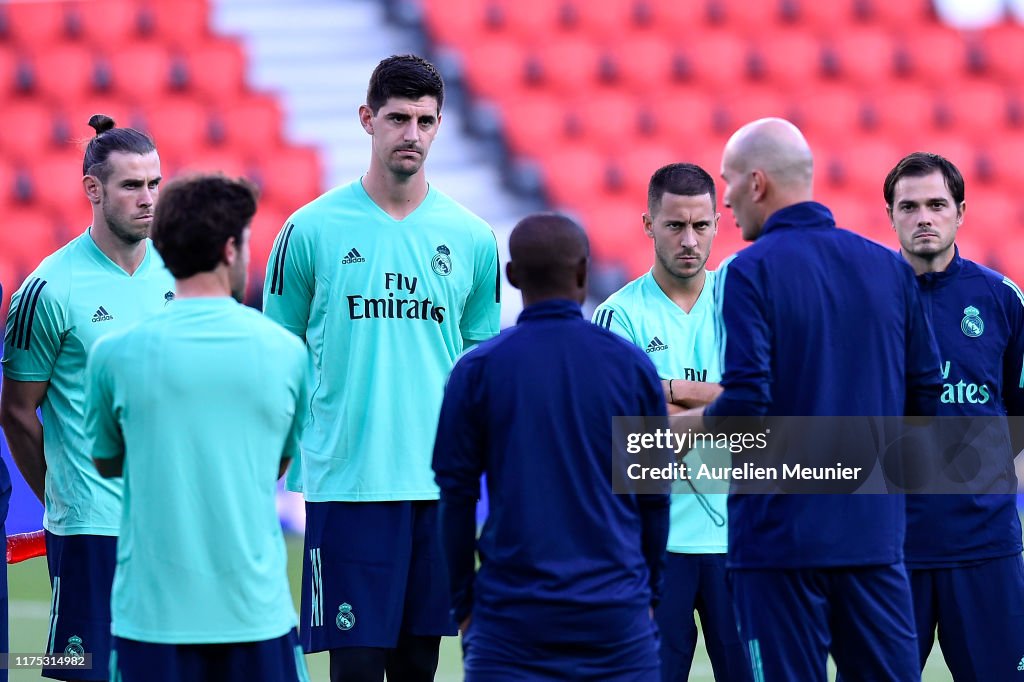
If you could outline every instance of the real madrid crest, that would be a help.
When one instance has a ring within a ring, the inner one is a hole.
[[[980,311],[976,308],[972,306],[968,306],[964,311],[964,317],[961,323],[961,329],[966,336],[973,338],[980,337],[984,331],[984,323],[980,316]]]
[[[431,261],[431,267],[434,272],[441,276],[448,276],[452,270],[452,262],[450,256],[450,249],[445,245],[441,245],[436,248],[437,253],[433,257]]]
[[[352,611],[352,606],[347,603],[344,603],[339,606],[339,613],[336,617],[336,624],[339,629],[343,631],[351,630],[355,625],[356,619],[354,614]]]
[[[175,299],[175,294],[172,290],[165,293],[164,298],[165,302],[165,306],[171,302]]]
[[[68,643],[65,649],[65,654],[72,656],[76,656],[80,657],[85,655],[85,651],[82,645],[82,639],[77,636],[73,636],[68,639]]]

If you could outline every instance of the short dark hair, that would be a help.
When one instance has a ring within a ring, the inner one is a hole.
[[[436,97],[439,114],[444,100],[444,86],[442,78],[435,66],[428,61],[416,55],[406,54],[388,57],[379,63],[371,75],[367,93],[366,104],[374,114],[392,97],[405,98],[415,100],[427,96]]]
[[[659,168],[651,177],[648,189],[648,212],[654,214],[660,206],[661,200],[665,193],[669,193],[684,196],[700,196],[706,194],[710,194],[713,209],[716,204],[716,190],[713,178],[700,166],[690,163],[674,163]]]
[[[174,180],[163,188],[155,209],[151,232],[151,237],[167,268],[176,279],[183,279],[199,273],[213,271],[221,260],[224,246],[231,236],[240,245],[243,232],[250,224],[257,208],[257,192],[254,186],[244,179],[232,179],[220,174],[208,174],[183,177]]]
[[[148,135],[132,128],[115,128],[115,122],[111,117],[101,114],[95,114],[88,120],[88,125],[96,131],[96,135],[87,142],[83,162],[83,175],[94,175],[104,184],[111,174],[111,166],[107,163],[110,153],[120,152],[144,155],[156,150],[154,142]]]
[[[955,204],[959,206],[964,200],[965,194],[965,185],[962,175],[957,167],[942,155],[926,152],[914,152],[902,158],[888,174],[885,179],[883,187],[883,194],[887,206],[891,209],[895,198],[895,186],[902,177],[922,177],[937,171],[942,173],[947,188],[950,192]]]

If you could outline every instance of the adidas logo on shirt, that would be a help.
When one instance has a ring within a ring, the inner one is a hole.
[[[667,350],[668,346],[661,341],[659,337],[655,336],[649,343],[646,348],[646,353],[653,353],[659,351]]]
[[[341,261],[341,264],[347,264],[360,263],[367,262],[365,258],[361,256],[357,249],[352,248]]]
[[[113,316],[109,314],[103,306],[100,306],[96,311],[92,319],[92,323],[114,320]]]

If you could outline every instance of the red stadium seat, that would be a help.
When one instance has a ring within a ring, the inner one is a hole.
[[[823,50],[818,40],[801,29],[782,29],[774,31],[761,33],[758,38],[753,41],[754,49],[752,58],[759,76],[781,87],[805,86],[823,76]]]
[[[848,135],[865,129],[867,105],[854,89],[835,84],[831,85],[812,86],[793,97],[792,103],[802,130],[807,136],[818,135],[829,138]]]
[[[699,41],[686,41],[680,47],[684,58],[685,74],[690,76],[694,81],[716,89],[723,83],[732,83],[746,78],[749,53],[748,44],[735,34],[721,30],[710,30],[702,33]]]
[[[712,134],[715,99],[703,89],[695,86],[677,86],[664,90],[658,95],[658,105],[649,107],[649,112],[652,118],[655,132],[667,145],[679,144]]]
[[[93,137],[96,133],[87,124],[93,114],[102,114],[112,117],[118,127],[131,127],[140,122],[135,108],[112,96],[93,95],[59,103],[54,108],[59,124],[59,129],[65,137],[58,141],[67,144],[72,144],[76,141]]]
[[[585,92],[600,85],[602,50],[593,42],[584,37],[567,37],[538,46],[533,53],[540,67],[540,80],[544,87],[555,93],[574,93]]]
[[[484,40],[495,37],[488,29],[486,20],[487,8],[480,0],[447,0],[443,2],[431,2],[424,5],[424,21],[427,32],[432,40],[442,46],[451,47],[456,45],[465,47],[465,41],[473,39]]]
[[[0,230],[0,253],[4,254],[4,258],[17,270],[23,273],[29,273],[46,256],[56,249],[58,245],[52,217],[46,211],[32,208],[16,208],[4,213],[5,229]],[[5,287],[5,299],[9,302],[9,296]]]
[[[105,58],[111,72],[113,88],[123,97],[146,101],[160,97],[169,91],[171,71],[171,58],[165,46],[159,43],[141,41],[117,46],[117,49],[106,51]]]
[[[984,54],[984,59],[987,73],[1007,83],[1021,84],[1021,69],[1024,62],[1024,26],[1017,23],[1005,23],[985,30],[980,44]]]
[[[31,161],[35,158],[50,151],[54,146],[54,122],[49,107],[35,98],[9,100],[4,103],[3,112],[7,122],[0,127],[0,154],[10,160]]]
[[[703,31],[707,29],[709,20],[706,0],[696,0],[689,2],[675,2],[671,0],[641,0],[638,4],[638,11],[640,16],[645,18],[650,28],[662,32],[669,40],[678,41],[679,37],[693,31]]]
[[[251,155],[257,154],[262,150],[274,150],[281,144],[282,114],[276,98],[268,95],[250,95],[218,107],[213,113],[213,117],[223,128],[224,136],[223,143]]]
[[[936,97],[936,110],[939,114],[939,121],[964,136],[977,140],[997,139],[1010,124],[1010,105],[1006,90],[989,81],[961,81],[938,93]]]
[[[0,24],[6,25],[8,39],[16,44],[34,49],[44,49],[62,40],[65,36],[65,4],[61,2],[0,2]]]
[[[897,88],[878,89],[868,101],[877,121],[878,131],[893,137],[917,137],[931,133],[936,128],[935,103],[933,95],[925,88],[910,84]]]
[[[189,50],[194,46],[205,41],[209,35],[207,17],[208,9],[205,0],[143,0],[139,13],[139,26],[142,31],[153,35],[169,45],[183,49]]]
[[[751,2],[747,0],[707,0],[708,16],[712,22],[726,26],[730,29],[752,36],[761,34],[765,32],[777,30],[782,20],[782,3],[778,0],[761,0],[757,2]]]
[[[90,47],[74,43],[66,42],[34,50],[31,55],[31,65],[35,93],[43,97],[58,101],[82,97],[98,89],[96,55]]]
[[[901,46],[906,52],[909,59],[909,72],[917,81],[939,85],[958,82],[968,74],[967,44],[961,34],[952,28],[936,24],[911,31],[902,36]]]
[[[595,148],[603,148],[610,152],[616,153],[635,144],[640,131],[642,101],[626,92],[618,89],[593,90],[569,102],[567,107],[570,132],[576,134]]]
[[[190,152],[184,157],[169,157],[164,160],[163,174],[165,178],[190,173],[221,173],[232,178],[245,177],[253,181],[253,172],[250,164],[237,151],[226,149],[200,150],[196,152]]]
[[[830,150],[818,154],[819,168],[823,167],[829,178],[851,193],[880,191],[884,178],[892,166],[904,155],[898,146],[885,140],[874,137],[856,138],[852,137],[847,140],[845,145],[837,145]]]
[[[185,96],[166,96],[147,103],[144,113],[145,129],[153,138],[162,154],[172,156],[184,156],[209,144],[209,117],[206,107],[195,99]]]
[[[314,148],[294,146],[283,147],[263,156],[256,169],[260,177],[256,178],[261,184],[265,200],[289,211],[293,211],[317,197],[323,190],[322,171],[318,154]]]
[[[254,277],[262,277],[265,272],[274,241],[287,220],[292,210],[282,210],[261,199],[251,225],[250,238],[250,274]]]
[[[567,136],[567,112],[563,99],[542,91],[524,91],[518,96],[513,98],[501,109],[505,138],[512,152],[516,154],[537,158],[552,148],[563,144]]]
[[[636,258],[637,254],[646,255],[648,261],[652,260],[653,249],[643,230],[642,216],[646,209],[645,200],[609,200],[588,202],[586,206],[580,206],[578,211],[585,229],[590,239],[592,256],[600,260],[627,265]]]
[[[184,54],[187,64],[189,89],[197,95],[212,102],[226,102],[238,97],[245,88],[246,82],[246,59],[241,45],[232,39],[212,39],[205,42],[189,47]]]
[[[601,153],[581,145],[567,145],[560,148],[551,149],[544,160],[544,172],[546,189],[552,204],[556,206],[571,206],[585,198],[589,198],[608,192],[609,170],[608,159]]]
[[[624,33],[621,37],[610,44],[608,53],[614,66],[618,81],[623,88],[642,94],[648,94],[659,91],[676,78],[675,61],[678,51],[671,41],[646,31],[631,31]]]
[[[616,157],[614,162],[624,182],[626,197],[632,197],[640,206],[644,205],[649,181],[654,172],[661,167],[671,163],[694,160],[684,156],[679,149],[665,144],[651,143],[635,144]]]
[[[88,205],[82,182],[83,177],[82,166],[83,153],[76,150],[50,152],[41,156],[29,166],[29,172],[34,190],[34,204],[52,212],[60,210],[67,206],[77,203]]]
[[[986,148],[986,156],[990,161],[992,170],[995,180],[1005,188],[1007,192],[1017,195],[1024,195],[1024,175],[1021,171],[1021,161],[1024,157],[1024,133],[1015,131],[999,138],[996,144],[992,144]]]
[[[473,94],[485,98],[495,98],[499,96],[508,96],[526,87],[526,50],[516,41],[502,37],[497,37],[484,41],[476,42],[466,47],[465,74],[467,83]]]
[[[884,83],[894,75],[895,57],[893,40],[885,33],[875,28],[858,28],[849,29],[838,34],[831,42],[830,48],[838,60],[839,75],[845,80],[853,84],[873,86]]]
[[[774,88],[749,86],[742,89],[730,92],[723,92],[718,102],[716,128],[720,133],[730,134],[746,123],[765,117],[793,118],[794,109],[787,97]]]
[[[900,30],[904,30],[909,26],[919,27],[932,20],[930,0],[857,0],[863,18],[870,22],[879,23],[885,26]]]
[[[69,31],[78,38],[94,46],[110,50],[120,45],[130,42],[138,33],[138,3],[134,0],[90,0],[72,3],[68,6],[67,23]]]
[[[603,0],[597,3],[590,0],[565,0],[561,5],[561,22],[566,29],[582,33],[600,41],[616,42],[629,33],[631,28],[636,25],[637,8],[638,0]]]
[[[560,20],[559,3],[548,0],[485,0],[486,4],[485,16],[489,27],[493,30],[522,41],[531,41],[546,42],[546,38],[560,31],[561,27]]]
[[[849,26],[854,18],[852,0],[834,0],[826,2],[819,0],[791,0],[795,10],[793,19],[798,27],[818,33],[830,33],[841,27]]]
[[[6,160],[0,154],[0,215],[16,202],[19,198],[17,188],[19,171],[15,166]]]

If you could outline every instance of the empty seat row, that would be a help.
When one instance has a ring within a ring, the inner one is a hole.
[[[208,36],[208,7],[205,0],[48,0],[37,2],[0,2],[0,42],[28,47],[39,47],[67,41],[79,42],[114,50],[123,43],[138,39],[153,39],[179,46],[188,46]]]
[[[584,34],[613,39],[630,30],[658,30],[684,37],[711,28],[725,28],[749,35],[763,34],[766,29],[793,27],[817,31],[833,31],[837,26],[860,25],[902,28],[909,23],[918,24],[932,15],[928,0],[905,0],[897,2],[882,0],[768,0],[752,2],[748,0],[605,0],[598,2],[590,0],[433,0],[426,3],[426,25],[433,38],[442,43],[456,43],[472,34],[485,36],[508,35],[528,39],[555,34],[563,35]]]
[[[196,42],[186,50],[178,50],[159,43],[131,42],[114,49],[92,47],[69,42],[26,49],[0,46],[0,97],[14,94],[35,95],[59,100],[85,96],[91,93],[112,93],[141,98],[172,92],[187,92],[208,100],[223,102],[239,95],[245,88],[246,59],[241,46],[234,40],[212,38]]]
[[[103,97],[86,98],[57,106],[31,98],[13,100],[4,107],[10,124],[0,129],[0,156],[23,162],[49,150],[71,146],[93,134],[86,121],[95,113],[109,114],[119,125],[137,128],[151,134],[160,148],[170,151],[180,150],[184,152],[211,147],[229,147],[251,155],[264,150],[276,150],[283,142],[281,137],[282,115],[278,101],[269,95],[249,94],[223,106],[213,107],[183,95],[169,96],[155,99],[127,101]]]

